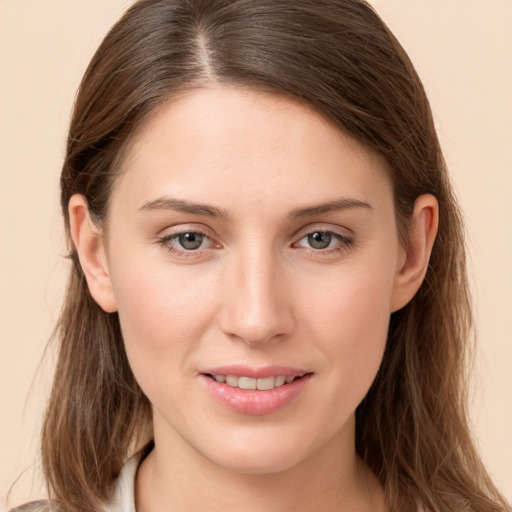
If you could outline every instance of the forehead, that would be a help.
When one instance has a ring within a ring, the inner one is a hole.
[[[203,202],[218,199],[223,207],[229,207],[230,203],[261,204],[279,195],[282,203],[297,201],[318,202],[341,196],[355,196],[362,201],[391,191],[385,162],[339,130],[307,105],[276,95],[230,87],[219,86],[193,90],[163,105],[146,123],[131,142],[122,174],[114,190],[114,198],[122,196],[123,202],[135,205],[148,200],[156,194],[169,194]]]

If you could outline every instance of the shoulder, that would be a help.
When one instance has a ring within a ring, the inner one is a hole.
[[[24,504],[20,506],[10,510],[10,512],[58,512],[54,504],[49,500],[39,500]]]
[[[104,512],[135,512],[135,506],[134,493],[136,472],[140,464],[147,454],[151,451],[152,445],[147,445],[149,446],[135,454],[127,460],[118,479],[113,497],[110,502],[105,504]],[[62,512],[54,501],[50,500],[40,500],[27,503],[12,509],[8,512]]]

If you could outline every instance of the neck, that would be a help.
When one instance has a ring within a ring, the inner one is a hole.
[[[188,512],[208,510],[212,512],[224,512],[229,509],[241,512],[310,512],[321,510],[325,512],[379,512],[385,510],[383,492],[377,480],[357,456],[354,441],[354,420],[350,424],[311,456],[290,468],[270,473],[244,473],[219,465],[208,459],[191,447],[177,434],[169,436],[167,431],[165,437],[155,423],[155,447],[141,465],[136,480],[136,503],[138,512]]]

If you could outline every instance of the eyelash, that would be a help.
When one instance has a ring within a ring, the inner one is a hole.
[[[188,250],[184,248],[179,248],[177,240],[180,236],[191,234],[200,235],[204,237],[202,241],[207,240],[214,243],[212,237],[208,236],[208,234],[203,231],[199,230],[188,229],[165,235],[157,239],[157,243],[171,253],[179,257],[190,258],[195,258],[201,256],[204,248],[192,249]],[[217,244],[219,248],[221,246]]]
[[[309,247],[303,247],[308,253],[314,256],[326,257],[338,254],[352,248],[355,244],[354,238],[332,230],[324,229],[309,229],[301,234],[301,237],[291,246],[297,247],[299,243],[309,237],[317,234],[324,235],[329,235],[331,238],[329,245],[333,242],[335,242],[334,246],[321,249]]]
[[[347,250],[354,246],[355,242],[353,238],[349,236],[343,235],[335,231],[326,229],[308,229],[307,231],[303,231],[299,239],[290,246],[297,248],[301,248],[309,254],[315,256],[326,257],[334,255]],[[190,258],[194,258],[201,257],[203,252],[206,248],[191,249],[179,248],[177,239],[181,236],[190,234],[199,235],[204,237],[202,241],[207,240],[217,246],[216,248],[221,248],[220,244],[216,244],[210,236],[205,231],[189,229],[190,230],[184,230],[163,236],[158,238],[157,243],[171,253],[179,257]],[[332,237],[329,243],[334,240],[337,244],[333,247],[328,247],[321,249],[309,247],[304,247],[299,245],[300,241],[317,234],[324,235],[328,235]]]

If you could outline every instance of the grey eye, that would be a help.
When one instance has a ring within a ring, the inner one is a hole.
[[[324,249],[330,246],[333,236],[332,232],[322,231],[318,231],[307,235],[307,239],[308,243],[312,248],[317,249]]]
[[[205,236],[203,233],[195,232],[188,232],[186,233],[182,233],[177,236],[177,242],[183,249],[191,251],[199,249],[202,246]]]

